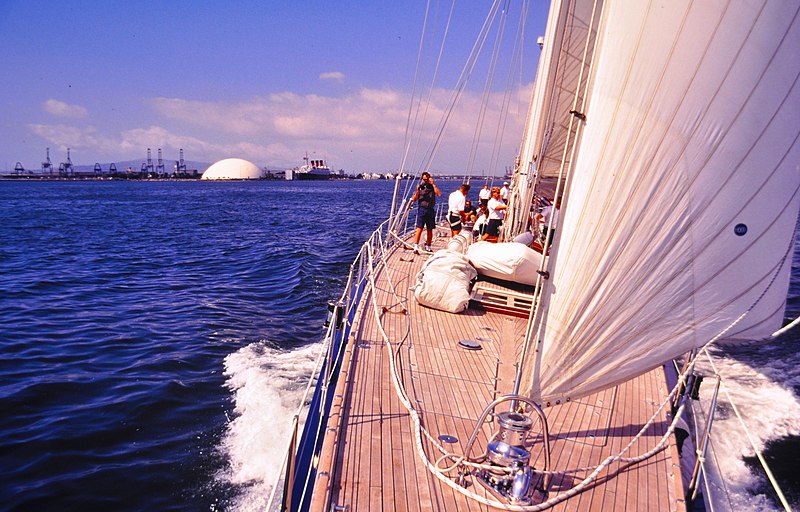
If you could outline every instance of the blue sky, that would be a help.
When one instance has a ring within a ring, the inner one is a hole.
[[[180,147],[188,160],[212,162],[227,157],[247,158],[260,166],[279,168],[298,165],[306,152],[350,172],[396,169],[401,161],[403,140],[426,4],[423,0],[387,2],[259,1],[74,1],[2,0],[0,4],[0,63],[5,77],[0,82],[0,171],[10,171],[19,160],[26,169],[38,169],[48,146],[55,164],[65,159],[67,146],[76,165],[145,159],[147,148],[162,148],[166,162],[175,160]],[[498,103],[508,89],[513,98],[501,159],[503,166],[513,163],[527,109],[538,53],[535,38],[543,33],[547,7],[537,2],[528,15],[522,68],[515,74],[510,89],[504,82],[507,69],[497,72],[490,103]],[[430,112],[441,112],[489,8],[489,0],[458,0]],[[466,165],[485,79],[481,76],[468,86],[434,167],[455,172]],[[442,27],[451,3],[431,1],[429,28]],[[489,155],[477,155],[475,167],[482,171],[491,164]],[[513,5],[507,31],[515,31],[518,6]],[[432,35],[424,58],[437,53]]]

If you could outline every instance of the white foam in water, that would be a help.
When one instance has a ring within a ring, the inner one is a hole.
[[[742,417],[758,450],[763,451],[767,442],[787,436],[800,434],[800,402],[791,389],[786,389],[785,383],[779,383],[748,365],[733,359],[716,356],[714,361],[723,379],[723,384]],[[784,510],[780,505],[776,505],[763,494],[757,494],[757,487],[769,484],[759,465],[758,475],[754,474],[744,461],[744,457],[754,457],[755,453],[739,420],[729,404],[727,397],[721,389],[719,402],[725,413],[716,415],[712,433],[715,457],[728,490],[733,510],[748,510],[761,511]],[[708,409],[708,402],[713,390],[713,379],[708,378],[703,385],[704,410]],[[710,369],[702,372],[706,375],[714,374]]]
[[[226,384],[234,393],[235,409],[221,448],[229,460],[229,467],[220,478],[233,484],[246,486],[246,491],[231,508],[239,511],[264,510],[273,484],[277,478],[287,449],[290,436],[292,416],[297,412],[321,347],[319,343],[288,351],[272,348],[263,343],[256,343],[244,347],[226,357],[224,374],[228,377]]]

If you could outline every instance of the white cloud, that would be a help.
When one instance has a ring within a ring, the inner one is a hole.
[[[254,160],[258,162],[269,161],[269,157],[284,160],[291,156],[296,160],[296,154],[284,146],[277,144],[263,145],[246,141],[229,143],[221,142],[211,142],[195,137],[173,133],[163,127],[155,126],[125,130],[115,137],[101,136],[95,128],[90,126],[84,128],[62,125],[29,124],[28,128],[30,132],[40,137],[53,147],[56,153],[66,153],[67,148],[71,149],[75,161],[82,161],[81,155],[91,155],[87,158],[93,161],[116,161],[141,158],[145,158],[147,148],[151,148],[154,160],[158,149],[162,149],[163,158],[167,161],[174,160],[182,149],[186,149],[188,159],[211,162],[229,156],[238,156]]]
[[[78,149],[88,149],[92,151],[103,150],[115,147],[114,140],[101,134],[92,126],[81,128],[65,125],[58,124],[54,125],[38,124],[31,124],[27,126],[31,132],[39,136],[61,151],[66,151],[67,148]]]
[[[87,109],[78,105],[71,105],[61,101],[52,98],[45,101],[43,106],[44,111],[53,115],[60,117],[73,118],[78,119],[87,117],[88,113]]]
[[[401,161],[409,111],[408,93],[387,88],[373,89],[364,88],[343,96],[302,95],[290,92],[277,93],[237,102],[211,102],[162,97],[148,100],[147,104],[157,116],[148,127],[135,127],[112,134],[101,135],[95,128],[63,125],[29,125],[30,131],[47,141],[54,147],[70,147],[97,160],[119,161],[144,157],[146,148],[162,148],[165,155],[171,155],[183,147],[187,159],[211,162],[226,157],[242,157],[257,163],[280,168],[299,164],[303,153],[312,153],[327,160],[332,166],[352,172],[397,168]],[[483,122],[483,132],[472,173],[502,173],[506,165],[512,165],[521,137],[529,99],[530,85],[519,89],[511,102],[511,112],[505,125],[502,151],[490,162],[498,128],[503,122],[489,115]],[[440,143],[433,167],[443,172],[466,173],[481,105],[480,93],[465,93],[459,105],[450,116],[448,128]],[[440,89],[430,93],[430,105],[412,110],[411,131],[426,134],[412,139],[418,147],[409,151],[405,169],[415,172],[430,152],[438,126],[452,95],[451,91]],[[488,111],[495,111],[503,101],[502,94],[491,96]]]
[[[339,83],[343,83],[345,78],[344,73],[336,71],[326,72],[320,73],[319,78],[322,80],[334,81]]]

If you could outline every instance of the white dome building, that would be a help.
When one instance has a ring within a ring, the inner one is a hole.
[[[203,174],[201,179],[206,180],[241,180],[260,179],[262,176],[262,171],[256,165],[249,161],[237,158],[229,158],[217,162],[211,165]]]

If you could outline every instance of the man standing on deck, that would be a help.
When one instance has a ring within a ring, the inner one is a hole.
[[[492,242],[497,242],[499,235],[499,230],[505,216],[505,211],[508,207],[502,200],[500,194],[501,190],[497,187],[493,187],[491,190],[492,196],[488,205],[488,222],[484,233],[481,238],[482,242],[492,237]]]
[[[503,186],[500,190],[500,196],[504,203],[507,204],[508,202],[509,191],[508,186],[508,182],[503,182]]]
[[[411,200],[412,204],[415,200],[418,204],[416,223],[416,230],[414,240],[414,249],[415,253],[419,254],[419,243],[423,227],[427,228],[427,234],[425,250],[431,252],[432,234],[435,223],[435,209],[436,197],[441,195],[441,191],[434,183],[433,177],[426,171],[421,174],[421,181],[416,190]]]
[[[489,201],[491,197],[491,192],[488,183],[486,183],[483,188],[479,193],[479,206],[487,206]]]
[[[448,200],[448,219],[451,229],[451,237],[455,236],[462,230],[462,222],[466,221],[465,214],[465,207],[466,197],[470,189],[470,184],[462,184],[459,189],[451,193]]]
[[[541,213],[537,214],[536,219],[540,224],[540,231],[543,237],[542,243],[544,244],[546,239],[548,249],[552,244],[558,220],[561,199],[559,196],[555,201],[544,208]]]

